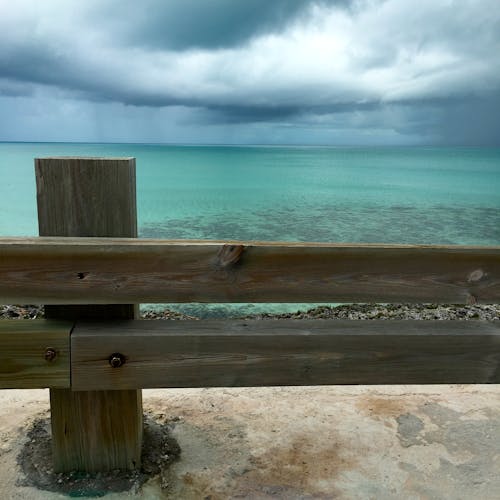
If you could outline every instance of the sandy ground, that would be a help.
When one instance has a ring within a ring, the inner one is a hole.
[[[182,450],[180,457],[163,475],[147,481],[140,490],[108,494],[104,498],[179,499],[269,498],[288,499],[499,499],[500,494],[500,386],[371,386],[174,390],[144,390],[144,411],[168,423]],[[48,391],[40,390],[0,391],[0,499],[66,499],[65,495],[21,485],[26,481],[16,459],[25,444],[27,431],[35,420],[48,415]]]

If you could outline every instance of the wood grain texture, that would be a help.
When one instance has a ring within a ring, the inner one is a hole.
[[[70,388],[70,334],[72,327],[72,323],[41,320],[26,321],[22,320],[0,320],[0,389],[51,388]],[[46,353],[49,348],[54,351],[55,357],[46,359]]]
[[[391,302],[494,303],[500,301],[500,247],[421,246],[399,245],[350,245],[305,243],[211,242],[92,238],[70,239],[5,239],[0,239],[0,301],[8,302],[83,303],[197,302]]]
[[[39,234],[50,236],[98,236],[137,237],[136,206],[135,158],[40,158],[35,160],[35,173],[37,181],[37,197]]]
[[[39,227],[40,236],[137,237],[135,178],[135,159],[46,158],[35,160]],[[118,469],[133,469],[140,466],[142,439],[142,393],[136,390],[116,391],[103,391],[97,386],[95,391],[74,393],[65,389],[52,389],[50,395],[54,470],[61,472],[75,470],[91,472]],[[94,303],[93,296],[87,296],[87,301],[79,301],[79,305],[66,305],[69,301],[63,297],[57,304],[44,307],[48,318],[85,319],[133,319],[137,312],[137,304],[110,305],[103,300],[99,305],[81,305]]]
[[[140,455],[132,451],[131,444],[142,442],[142,427],[133,423],[137,420],[136,409],[142,407],[142,392],[135,390],[108,391],[102,390],[74,392],[63,389],[53,389],[50,393],[51,415],[52,421],[61,423],[66,422],[67,426],[63,427],[66,446],[59,445],[57,449],[59,455],[54,465],[57,471],[68,470],[69,464],[75,464],[74,470],[89,472],[99,472],[113,470],[119,468],[140,468]],[[74,422],[81,422],[84,427],[80,428]]]
[[[77,324],[72,335],[72,385],[74,390],[85,390],[100,387],[111,389],[168,387],[255,386],[280,385],[364,384],[500,383],[500,323],[473,321],[414,321],[266,320],[241,321],[227,320],[182,321],[143,321]],[[110,367],[109,358],[112,353],[121,353],[126,359],[122,367]]]

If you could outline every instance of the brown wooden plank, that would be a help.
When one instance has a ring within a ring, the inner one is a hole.
[[[35,160],[39,226],[40,236],[137,237],[135,178],[135,159],[47,158]],[[89,472],[139,468],[142,442],[142,393],[136,390],[116,391],[102,391],[100,386],[91,392],[74,393],[66,389],[52,389],[50,394],[53,452],[53,464],[56,471],[79,470]],[[137,306],[133,304],[111,305],[101,301],[99,305],[51,305],[45,307],[46,317],[53,318],[83,319],[108,318],[130,319],[135,317]],[[87,300],[78,303],[93,304],[93,295],[87,295]],[[68,304],[67,295],[63,293],[59,304]],[[40,262],[42,266],[46,263],[42,258]]]
[[[98,387],[91,391],[74,392],[70,390],[51,390],[50,395],[52,429],[55,423],[66,423],[65,440],[59,443],[57,461],[53,463],[56,471],[69,470],[69,464],[79,464],[72,469],[88,472],[99,472],[117,469],[132,469],[140,466],[140,455],[135,451],[136,443],[142,441],[142,426],[136,425],[138,408],[141,409],[141,423],[142,421],[142,392],[137,390],[126,390],[108,391]],[[79,429],[75,422],[81,422],[83,426]]]
[[[494,303],[500,301],[500,247],[380,245],[300,244],[285,243],[176,241],[84,238],[62,240],[46,239],[0,239],[0,302],[86,303],[189,302],[395,302]]]
[[[70,388],[70,356],[69,351],[70,343],[69,338],[73,323],[42,320],[0,320],[0,389],[51,388]]]
[[[367,384],[500,383],[500,322],[462,321],[416,321],[264,320],[242,321],[217,320],[195,321],[143,321],[77,324],[72,335],[72,390],[85,390],[101,387],[109,389],[168,387],[253,386],[282,385]],[[109,361],[112,354],[120,354],[126,359],[122,366],[113,368]]]
[[[49,236],[65,236],[69,237],[98,236],[137,237],[136,208],[135,158],[99,158],[59,157],[57,158],[35,158],[35,171],[37,182],[37,199],[39,230],[40,235]]]

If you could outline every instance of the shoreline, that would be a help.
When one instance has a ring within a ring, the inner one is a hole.
[[[282,319],[328,319],[351,320],[389,320],[393,319],[432,320],[473,320],[500,321],[500,304],[483,304],[467,305],[445,304],[422,304],[393,303],[389,304],[345,304],[332,307],[328,306],[321,306],[302,311],[282,313],[263,313],[231,317],[235,319],[277,320]],[[39,319],[44,317],[43,305],[0,305],[0,319],[14,320],[19,319]],[[190,316],[167,308],[163,309],[157,307],[153,308],[145,307],[140,309],[140,319],[157,320],[198,320],[210,318],[198,316]]]

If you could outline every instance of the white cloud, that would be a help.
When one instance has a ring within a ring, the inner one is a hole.
[[[291,24],[282,32],[260,36],[241,47],[215,50],[155,51],[115,44],[107,32],[105,19],[97,26],[92,26],[87,7],[83,13],[67,2],[20,2],[18,7],[5,6],[7,15],[1,20],[4,51],[31,43],[48,52],[47,57],[62,73],[60,86],[104,94],[108,99],[166,101],[193,101],[210,105],[241,103],[260,105],[287,105],[292,101],[304,106],[377,99],[393,100],[430,98],[462,92],[483,92],[486,86],[498,88],[500,80],[500,37],[494,33],[500,21],[500,9],[493,10],[495,1],[476,2],[420,1],[417,6],[413,1],[390,0],[385,2],[360,2],[354,11],[328,6],[312,6],[307,16]],[[464,44],[463,33],[469,33],[471,23],[479,29]],[[482,58],[478,61],[479,47],[483,47]],[[57,84],[57,75],[52,75],[52,84]],[[29,68],[25,68],[25,79],[29,78]],[[444,22],[448,29],[437,30]]]

